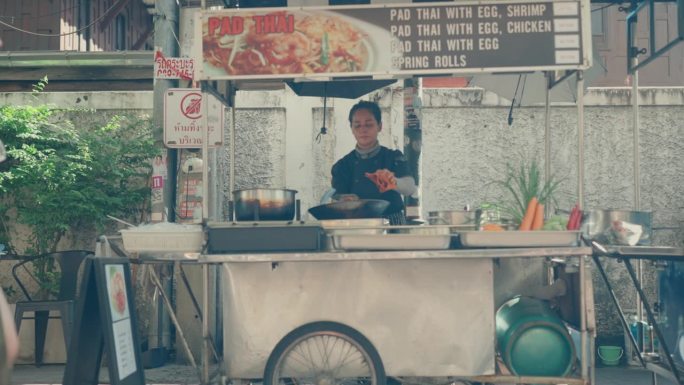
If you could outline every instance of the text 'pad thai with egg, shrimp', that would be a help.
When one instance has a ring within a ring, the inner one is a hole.
[[[204,25],[203,36],[203,56],[205,62],[231,75],[321,73],[352,72],[365,70],[369,60],[369,52],[366,42],[367,36],[348,22],[339,17],[320,14],[281,11],[268,13],[209,17]]]

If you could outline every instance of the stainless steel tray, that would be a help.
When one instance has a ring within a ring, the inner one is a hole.
[[[451,235],[432,235],[410,234],[345,234],[333,236],[333,248],[340,250],[433,250],[448,249],[451,241]]]
[[[577,246],[579,241],[580,231],[465,231],[459,233],[460,240],[462,247],[536,247],[559,246]]]

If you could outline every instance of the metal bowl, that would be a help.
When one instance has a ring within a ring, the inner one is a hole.
[[[275,220],[288,221],[293,220],[296,210],[295,211],[296,203],[295,198],[296,190],[284,189],[253,188],[233,191],[234,216],[236,221],[277,221]]]
[[[455,210],[443,210],[439,211],[430,211],[428,214],[428,220],[430,225],[472,225],[476,226],[478,222],[480,213],[479,210],[475,211]]]
[[[628,244],[624,238],[611,236],[610,231],[614,221],[619,221],[633,225],[640,226],[641,230],[641,234],[636,244],[639,245],[650,245],[652,233],[652,212],[644,211],[617,210],[607,209],[603,210],[599,209],[595,210],[588,210],[583,212],[582,220],[580,230],[585,237],[595,241],[607,244]]]

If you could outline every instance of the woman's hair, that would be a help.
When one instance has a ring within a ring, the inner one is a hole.
[[[349,113],[349,117],[348,117],[350,125],[352,124],[353,116],[356,111],[363,109],[367,110],[372,113],[378,124],[381,124],[381,111],[377,103],[368,101],[360,101],[352,107]]]

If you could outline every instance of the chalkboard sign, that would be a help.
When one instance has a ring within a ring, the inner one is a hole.
[[[105,348],[108,356],[109,384],[134,385],[145,385],[143,366],[142,368],[139,339],[137,335],[137,325],[130,274],[130,265],[126,258],[113,258],[93,257],[87,259],[79,296],[76,306],[76,316],[70,344],[68,350],[67,363],[62,384],[71,385],[98,384],[99,369],[101,365],[102,355]]]

